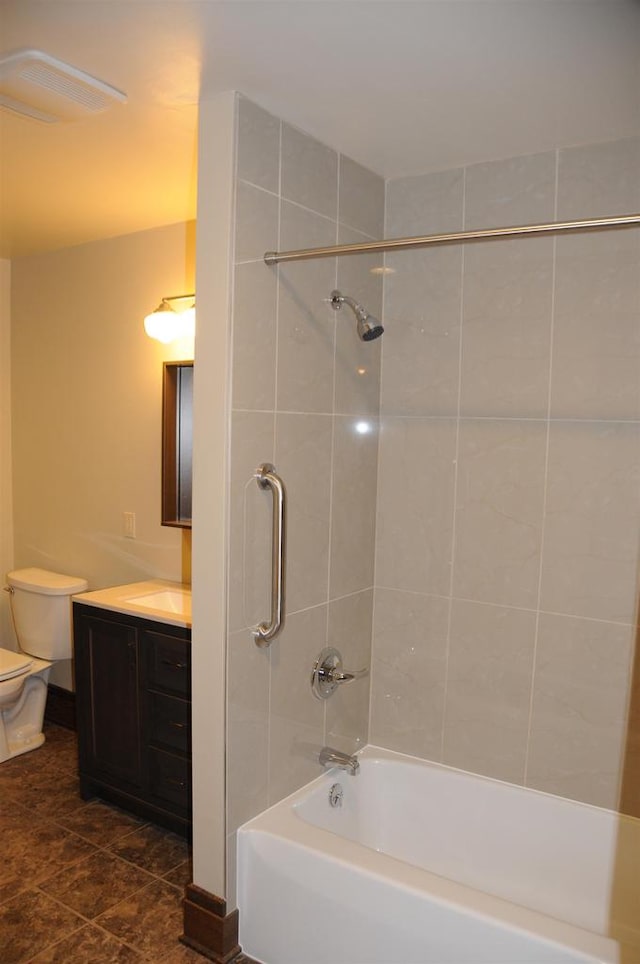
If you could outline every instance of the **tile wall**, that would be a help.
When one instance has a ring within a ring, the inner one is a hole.
[[[375,255],[266,267],[264,251],[503,224],[577,218],[640,211],[640,139],[568,149],[387,182],[380,177],[239,97],[234,270],[229,583],[227,822],[230,900],[234,891],[235,831],[239,825],[318,774],[317,753],[324,742],[351,751],[366,741],[602,806],[619,806],[635,811],[640,793],[640,743],[626,723],[640,718],[640,698],[629,708],[637,607],[640,512],[640,233],[636,230],[508,240],[387,255],[384,279],[384,339],[359,343],[350,312],[333,313],[326,302],[334,286],[359,299],[377,316],[383,310],[380,262]],[[250,628],[269,614],[271,496],[259,489],[252,475],[262,461],[273,461],[286,483],[289,500],[287,619],[283,636],[265,651],[255,647]],[[313,699],[308,682],[315,657],[326,644],[340,647],[348,667],[372,666],[372,675],[324,704]]]
[[[370,742],[481,773],[608,807],[619,805],[626,732],[637,611],[640,516],[640,231],[626,230],[506,240],[388,255],[386,261],[377,512],[376,569]],[[640,211],[640,139],[521,157],[387,182],[386,237]],[[640,780],[625,796],[639,800]]]
[[[335,286],[366,304],[376,316],[382,311],[382,282],[376,257],[332,259],[267,268],[263,260],[264,251],[366,240],[383,234],[384,180],[242,98],[238,101],[238,122],[233,333],[229,573],[227,833],[230,878],[227,893],[233,894],[234,831],[242,823],[319,774],[318,751],[326,743],[351,752],[368,739],[369,679],[359,680],[327,703],[314,699],[309,683],[313,662],[327,644],[341,649],[347,669],[370,665],[373,592],[380,342],[360,343],[351,311],[333,312],[327,301]],[[250,628],[269,616],[271,495],[259,489],[253,477],[258,464],[271,460],[287,486],[289,508],[286,627],[269,649],[257,649]]]

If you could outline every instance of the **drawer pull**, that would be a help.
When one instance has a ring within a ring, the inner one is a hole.
[[[185,663],[172,661],[167,659],[161,659],[162,664],[176,670],[183,670],[187,668],[187,664]]]
[[[180,789],[186,789],[187,785],[185,781],[181,781],[173,778],[166,778],[165,782],[168,785],[176,787]]]
[[[175,728],[180,729],[184,729],[186,726],[186,724],[181,722],[173,721],[168,721],[168,725]]]

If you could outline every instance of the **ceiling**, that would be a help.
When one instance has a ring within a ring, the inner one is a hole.
[[[197,100],[233,88],[385,176],[392,177],[640,133],[640,0],[307,0],[196,0],[0,0],[0,56],[23,47],[42,49],[127,92],[129,102],[83,121],[46,125],[0,112],[0,257],[15,257],[184,220],[195,216]]]

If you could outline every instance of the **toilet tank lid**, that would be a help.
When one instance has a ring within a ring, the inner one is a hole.
[[[38,568],[24,568],[7,573],[7,580],[10,586],[32,592],[36,592],[48,595],[68,595],[85,591],[88,586],[87,580],[78,577],[56,573]]]

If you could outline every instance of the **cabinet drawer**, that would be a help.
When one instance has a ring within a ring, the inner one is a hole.
[[[191,807],[191,760],[155,749],[149,747],[149,764],[150,792],[157,798],[190,813]]]
[[[148,651],[148,662],[149,686],[154,689],[158,688],[177,695],[190,698],[191,690],[190,644],[186,641],[162,634],[148,631],[145,634],[145,641]]]
[[[149,712],[149,742],[154,745],[166,748],[187,754],[191,753],[191,704],[184,700],[154,692],[148,692]]]

